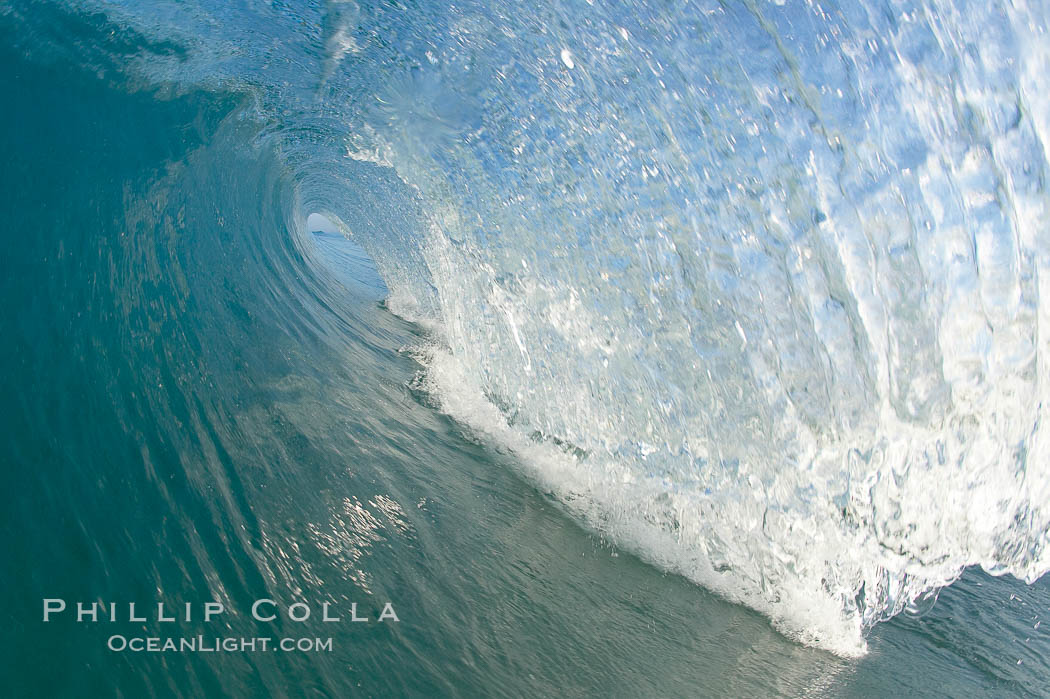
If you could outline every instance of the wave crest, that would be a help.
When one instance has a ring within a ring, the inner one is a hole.
[[[1050,567],[1050,473],[1045,423],[1050,319],[1043,291],[1050,276],[1046,143],[1050,122],[1045,7],[994,2],[730,3],[701,1],[671,8],[629,3],[457,3],[454,8],[359,7],[351,2],[304,8],[231,9],[221,2],[179,6],[174,24],[150,3],[106,2],[106,16],[149,35],[177,23],[185,50],[117,62],[136,81],[214,85],[243,91],[295,181],[298,205],[339,218],[373,257],[392,292],[391,306],[436,324],[439,347],[428,350],[429,384],[445,410],[516,451],[540,479],[592,523],[656,563],[769,614],[781,630],[844,655],[863,653],[862,630],[922,599],[972,565],[1034,581]]]

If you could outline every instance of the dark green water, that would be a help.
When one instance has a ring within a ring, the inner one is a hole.
[[[305,205],[283,155],[240,115],[249,96],[242,91],[129,87],[112,55],[91,54],[95,42],[149,43],[95,14],[50,29],[69,38],[66,55],[49,52],[0,14],[0,198],[3,214],[0,274],[0,436],[4,481],[0,503],[0,694],[7,696],[885,696],[1046,695],[1050,653],[1050,587],[969,571],[922,616],[904,614],[873,628],[866,657],[851,660],[795,643],[774,630],[767,618],[642,561],[591,531],[518,468],[517,457],[449,419],[412,382],[422,367],[403,348],[420,343],[425,331],[385,310],[386,287],[365,252],[340,236],[308,233],[295,224]],[[140,653],[107,649],[110,637],[195,636],[331,638],[330,651]],[[194,620],[130,622],[77,622],[69,611],[42,622],[43,599],[86,602],[193,605]],[[270,598],[282,612],[272,623],[251,620],[251,605]],[[284,615],[296,601],[311,607],[311,620],[295,624]],[[200,620],[202,604],[220,600],[227,611],[207,624]],[[344,619],[336,624],[318,620],[325,601]],[[400,621],[375,621],[387,601]],[[370,623],[349,623],[351,602]]]

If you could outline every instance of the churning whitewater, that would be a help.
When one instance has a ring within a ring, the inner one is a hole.
[[[389,291],[388,309],[425,327],[425,337],[403,350],[425,365],[414,386],[483,441],[511,451],[526,474],[585,524],[652,563],[763,613],[786,635],[842,655],[863,655],[869,627],[929,598],[971,566],[1033,582],[1050,568],[1050,476],[1047,404],[1050,393],[1050,226],[1046,145],[1050,135],[1050,49],[1046,4],[1038,2],[940,1],[673,3],[461,3],[403,9],[341,1],[235,9],[218,0],[166,5],[83,0],[72,4],[149,38],[144,48],[121,47],[120,77],[140,90],[176,95],[201,87],[237,93],[243,104],[222,128],[277,154],[273,166],[295,183],[274,217],[302,232],[308,213],[321,212],[371,255]],[[1,5],[0,12],[46,34],[43,21]]]

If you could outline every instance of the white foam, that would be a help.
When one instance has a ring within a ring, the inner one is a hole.
[[[823,648],[846,657],[858,657],[866,652],[859,615],[843,619],[839,602],[827,596],[817,595],[803,585],[787,585],[779,591],[777,602],[754,593],[731,571],[715,572],[702,552],[702,542],[671,535],[666,526],[667,514],[687,515],[687,504],[668,491],[666,483],[639,480],[627,466],[580,456],[549,441],[536,441],[509,424],[505,415],[486,397],[473,372],[437,343],[412,348],[411,354],[427,368],[417,381],[439,404],[441,409],[483,440],[515,454],[523,471],[543,490],[554,494],[571,513],[583,519],[587,524],[649,562],[682,575],[728,599],[749,606],[768,615],[780,632],[801,642]]]

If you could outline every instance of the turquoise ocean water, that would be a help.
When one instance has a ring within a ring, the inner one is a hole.
[[[436,2],[0,1],[0,436],[3,482],[0,510],[0,696],[1048,696],[1050,687],[1050,435],[1050,286],[1050,82],[1049,8],[1043,2]],[[331,640],[319,649],[151,652],[112,647],[131,638]],[[99,604],[98,621],[76,618],[76,604]],[[205,622],[205,603],[222,603],[224,612]],[[67,605],[44,622],[47,599]]]

